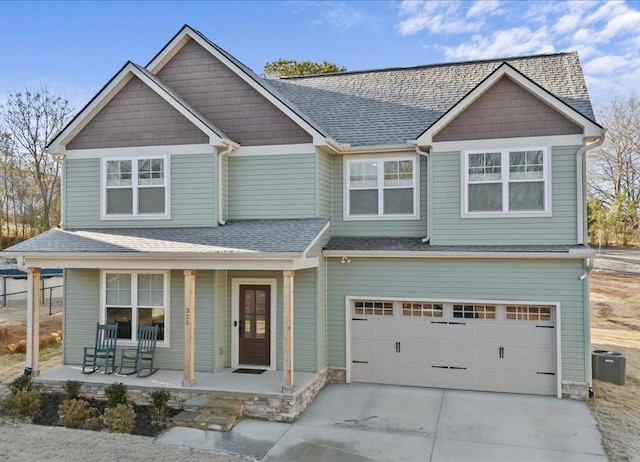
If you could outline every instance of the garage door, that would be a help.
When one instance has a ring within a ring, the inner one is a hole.
[[[554,395],[556,391],[556,345],[555,308],[551,306],[438,303],[407,301],[391,301],[357,300],[352,303],[351,337],[352,381],[459,389]]]

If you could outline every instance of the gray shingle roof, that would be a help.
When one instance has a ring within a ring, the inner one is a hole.
[[[20,255],[31,253],[169,253],[227,254],[290,253],[302,253],[327,225],[328,219],[261,220],[229,221],[225,226],[207,227],[100,229],[82,229],[70,230],[52,229],[28,240],[13,246],[3,251],[4,256]]]
[[[432,245],[422,243],[421,238],[415,238],[361,237],[332,237],[324,249],[334,251],[375,251],[444,252],[521,252],[566,253],[573,249],[587,249],[588,247],[582,246],[560,245],[458,245],[454,246]]]
[[[341,143],[354,145],[401,144],[417,137],[474,88],[505,62],[586,117],[595,120],[577,52],[424,66],[409,68],[389,69],[289,78],[281,80],[267,80],[268,84],[306,114],[324,132]]]

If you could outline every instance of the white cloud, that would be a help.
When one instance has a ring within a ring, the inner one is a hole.
[[[442,33],[453,34],[478,31],[482,25],[481,21],[464,19],[459,7],[463,4],[458,2],[434,1],[417,1],[405,0],[400,5],[399,12],[399,16],[404,17],[397,26],[398,30],[401,35],[412,35],[425,30],[432,33]]]
[[[508,57],[526,54],[551,53],[555,51],[554,45],[548,41],[546,29],[540,29],[534,32],[526,27],[519,27],[510,29],[497,31],[489,38],[479,35],[473,36],[470,42],[453,47],[445,47],[445,53],[448,58],[457,59],[483,59],[501,57]]]
[[[467,18],[481,17],[483,16],[500,14],[504,12],[500,7],[502,3],[498,0],[475,0],[467,12],[466,15]]]
[[[554,26],[554,32],[561,34],[567,34],[574,30],[581,24],[582,20],[578,15],[568,14],[561,17]]]
[[[589,61],[583,66],[585,73],[592,74],[610,74],[618,69],[627,65],[627,59],[620,56],[610,55],[606,55],[595,58]]]

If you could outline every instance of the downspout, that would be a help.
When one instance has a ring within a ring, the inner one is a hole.
[[[592,397],[593,393],[593,389],[591,351],[591,333],[590,310],[590,305],[589,308],[585,314],[585,348],[586,356],[585,360],[586,370],[586,379],[589,397]],[[584,263],[585,267],[585,273],[578,278],[582,281],[584,281],[584,285],[583,289],[585,304],[589,305],[589,281],[588,276],[595,264],[595,255],[585,259]]]
[[[427,229],[426,236],[422,240],[422,244],[429,244],[430,242],[432,225],[432,205],[431,201],[432,179],[431,152],[431,147],[429,146],[427,147],[427,151],[423,151],[416,143],[415,149],[417,154],[425,157],[427,161]]]
[[[584,202],[584,179],[583,156],[587,151],[598,147],[603,144],[605,137],[605,131],[603,130],[602,135],[593,143],[584,146],[579,149],[576,154],[577,178],[577,211],[578,217],[577,222],[577,242],[579,246],[585,244],[585,240],[584,236],[585,232],[585,209],[586,205]]]
[[[217,163],[217,206],[218,224],[223,226],[227,223],[224,219],[223,202],[223,158],[241,146],[229,140],[222,140],[222,145],[227,147],[226,149],[218,154]]]
[[[65,228],[65,217],[66,209],[65,202],[66,174],[65,155],[61,153],[57,153],[52,155],[53,160],[58,163],[60,167],[60,221],[58,226],[63,229]],[[45,149],[44,153],[49,155],[48,149]]]

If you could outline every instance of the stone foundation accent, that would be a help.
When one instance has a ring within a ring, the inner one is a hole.
[[[587,383],[573,382],[562,382],[562,398],[565,399],[587,400],[589,397],[589,389]]]
[[[238,393],[230,391],[215,391],[167,388],[171,395],[168,405],[175,409],[182,409],[187,399],[199,397],[211,399],[233,400],[242,402],[243,406],[242,417],[282,422],[294,422],[317,395],[327,382],[327,368],[301,389],[292,394],[268,394]],[[128,399],[132,402],[139,405],[148,405],[150,401],[149,394],[160,387],[148,387],[127,385]],[[104,390],[109,384],[83,383],[80,394],[82,397],[100,400],[106,400]],[[34,387],[44,392],[55,392],[64,393],[65,381],[53,381],[39,382],[35,381]]]
[[[328,383],[346,383],[346,369],[342,368],[329,368],[327,373],[328,377]]]

